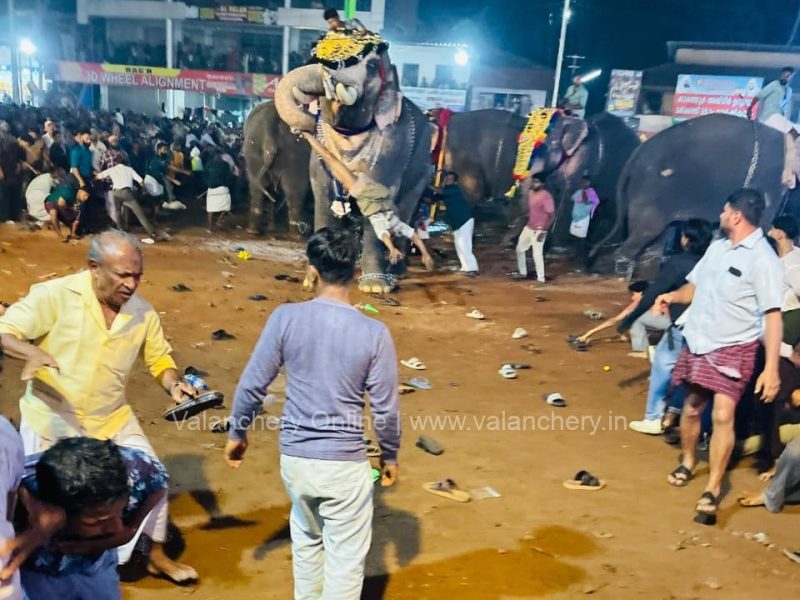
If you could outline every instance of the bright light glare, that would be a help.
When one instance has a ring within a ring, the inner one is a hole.
[[[571,9],[567,8],[564,12],[564,17],[568,22],[573,14]]]
[[[585,83],[597,78],[602,74],[602,69],[596,69],[584,75],[580,76],[581,83]]]
[[[469,55],[463,48],[459,48],[456,52],[454,56],[454,60],[456,64],[460,66],[464,66],[468,64],[469,60]]]
[[[27,55],[31,55],[36,52],[37,48],[31,40],[27,38],[25,38],[20,41],[19,50],[23,53]]]

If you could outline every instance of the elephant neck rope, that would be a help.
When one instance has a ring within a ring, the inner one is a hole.
[[[381,152],[383,140],[383,131],[377,134],[367,135],[359,146],[346,153],[350,156],[345,156],[343,149],[338,147],[333,139],[333,135],[339,135],[347,140],[356,135],[366,133],[375,126],[374,118],[369,126],[358,131],[350,131],[344,133],[331,126],[326,124],[320,119],[318,114],[316,118],[316,138],[339,160],[349,168],[359,162],[363,162],[367,164],[370,172],[374,169]],[[348,195],[340,181],[336,178],[322,159],[318,157],[321,165],[332,181],[333,196],[330,201],[344,204],[347,199]],[[329,129],[329,137],[326,137],[325,128]]]

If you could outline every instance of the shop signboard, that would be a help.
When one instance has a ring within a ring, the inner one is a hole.
[[[641,91],[642,79],[642,71],[624,70],[613,69],[611,74],[606,111],[620,117],[631,117],[635,115],[639,96]]]
[[[678,76],[673,108],[673,115],[675,119],[681,120],[714,113],[722,113],[745,117],[754,97],[759,93],[763,85],[763,78],[742,76],[715,76],[683,74]]]

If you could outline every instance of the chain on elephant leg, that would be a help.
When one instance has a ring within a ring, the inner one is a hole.
[[[392,274],[374,273],[366,273],[359,277],[358,282],[359,289],[363,292],[373,294],[388,294],[393,290],[396,284],[396,279]]]
[[[304,238],[310,235],[313,231],[313,227],[308,222],[302,221],[295,221],[293,220],[289,222],[290,228],[295,228],[297,232],[300,236]]]

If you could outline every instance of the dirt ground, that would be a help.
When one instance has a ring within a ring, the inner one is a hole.
[[[553,280],[545,286],[509,281],[503,275],[513,267],[513,255],[487,244],[478,247],[483,276],[470,281],[444,269],[454,264],[452,247],[445,238],[437,243],[448,255],[435,275],[421,271],[416,262],[395,297],[402,306],[389,307],[354,291],[353,302],[372,302],[394,335],[399,357],[417,356],[427,363],[432,389],[401,397],[404,426],[399,485],[389,490],[376,489],[373,546],[367,563],[366,600],[461,598],[465,600],[596,597],[601,598],[788,598],[800,585],[800,568],[782,555],[783,547],[800,548],[800,508],[791,508],[778,515],[737,507],[737,494],[761,487],[747,458],[732,471],[718,526],[709,528],[693,523],[693,507],[702,490],[703,475],[683,490],[668,487],[664,475],[676,465],[677,453],[660,439],[626,431],[625,422],[642,416],[648,375],[648,363],[627,357],[625,343],[600,343],[586,353],[572,352],[563,339],[590,326],[584,310],[618,311],[627,297],[623,281],[571,274],[565,264],[552,267]],[[123,585],[128,600],[255,598],[286,599],[293,597],[286,497],[279,475],[277,431],[251,432],[249,453],[241,470],[231,471],[221,458],[225,437],[207,430],[227,412],[215,411],[181,429],[159,418],[168,400],[139,363],[129,386],[129,400],[171,475],[171,517],[177,529],[173,543],[182,560],[198,568],[200,585],[182,588],[147,577]],[[139,292],[158,309],[179,365],[206,369],[210,386],[224,392],[229,408],[237,380],[269,312],[281,303],[307,299],[299,284],[274,280],[278,272],[303,277],[302,246],[269,238],[226,240],[191,230],[175,236],[171,242],[146,248],[145,277]],[[36,281],[73,272],[83,266],[87,242],[60,244],[50,234],[25,232],[0,224],[0,299],[15,301]],[[451,477],[466,489],[490,486],[502,496],[461,505],[424,492],[423,483]],[[6,358],[0,378],[0,412],[17,420],[21,364]],[[567,491],[561,483],[584,467],[608,482],[601,492]],[[423,431],[446,447],[441,457],[429,455],[413,445]],[[503,380],[497,372],[502,362],[530,362],[516,380]],[[560,391],[570,404],[566,409],[550,409],[540,397],[550,391]],[[764,547],[744,534],[765,531],[776,547]],[[233,341],[211,341],[210,333],[221,327],[237,336]],[[255,260],[241,262],[232,251],[237,244],[248,248]],[[531,335],[520,342],[510,339],[515,327],[524,327]],[[485,322],[464,317],[473,306],[486,313]],[[193,288],[188,294],[169,290],[177,282]],[[283,401],[282,376],[271,391]],[[266,295],[264,303],[247,300],[253,293]],[[270,415],[280,415],[281,403],[269,407]],[[419,375],[401,367],[401,378]],[[423,417],[451,419],[437,424]]]

